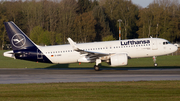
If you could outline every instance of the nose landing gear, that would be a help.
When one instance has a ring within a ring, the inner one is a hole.
[[[154,66],[157,67],[158,65],[156,62],[156,56],[153,56]]]

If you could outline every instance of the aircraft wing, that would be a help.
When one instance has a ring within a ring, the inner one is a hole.
[[[70,38],[66,39],[68,40],[74,51],[80,52],[80,54],[86,54],[86,57],[92,60],[97,59],[100,57],[108,56],[112,54],[107,53],[103,53],[90,51],[87,51],[80,49],[77,47],[75,42]]]
[[[82,54],[88,54],[86,56],[91,58],[92,57],[96,57],[97,58],[105,56],[109,56],[111,54],[106,53],[102,53],[90,51],[87,51],[79,49],[78,50],[74,50],[81,53]]]

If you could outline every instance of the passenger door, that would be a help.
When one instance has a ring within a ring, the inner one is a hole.
[[[158,48],[157,44],[157,40],[152,40],[152,50],[157,50]]]

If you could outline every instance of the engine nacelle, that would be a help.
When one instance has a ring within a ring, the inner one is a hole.
[[[127,65],[128,61],[128,57],[127,54],[114,54],[116,55],[112,55],[110,58],[110,65],[113,66],[122,66]]]

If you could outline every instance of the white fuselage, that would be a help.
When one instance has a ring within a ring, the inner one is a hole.
[[[167,40],[158,38],[145,38],[141,39],[136,39],[112,41],[98,42],[86,43],[76,44],[78,48],[86,51],[93,52],[103,53],[112,54],[126,53],[130,58],[139,58],[146,57],[159,56],[169,54],[176,51],[177,49],[177,47],[172,44],[170,44]],[[54,46],[40,46],[38,47],[47,58],[53,63],[65,64],[66,63],[74,63],[79,62],[78,59],[79,59],[85,56],[86,55],[81,54],[78,52],[74,51],[71,45],[56,45]]]

